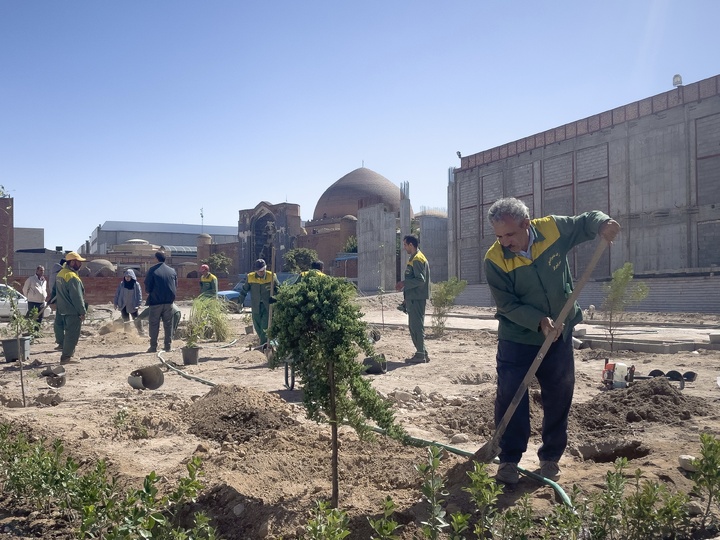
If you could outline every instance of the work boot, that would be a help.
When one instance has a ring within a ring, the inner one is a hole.
[[[67,364],[71,362],[72,360],[72,356],[67,356],[61,355],[60,362],[62,364]]]
[[[403,302],[397,306],[397,309],[402,312],[406,314],[407,314],[406,304],[407,303]]]
[[[429,360],[425,354],[425,353],[420,352],[416,352],[413,356],[405,360],[405,363],[412,364],[420,364],[429,362]]]
[[[513,485],[519,483],[519,474],[518,470],[517,463],[505,462],[499,465],[495,478],[496,480],[505,484]]]
[[[57,351],[62,351],[63,349],[63,345],[59,344],[53,349]]]
[[[165,345],[163,350],[166,352],[171,352],[171,345]]]
[[[540,475],[548,479],[553,480],[557,480],[561,473],[559,465],[557,461],[548,461],[540,460]]]
[[[157,351],[157,347],[152,346],[145,352],[150,353],[156,353]]]

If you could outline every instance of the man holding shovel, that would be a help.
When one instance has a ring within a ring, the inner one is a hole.
[[[488,219],[497,239],[485,256],[486,278],[497,307],[496,317],[499,321],[496,363],[498,381],[494,423],[499,424],[545,341],[550,336],[552,343],[537,370],[536,375],[541,388],[541,397],[544,413],[542,428],[542,445],[538,450],[541,476],[556,480],[560,474],[559,461],[567,445],[567,423],[574,387],[574,358],[572,340],[572,328],[582,320],[582,313],[576,302],[569,310],[565,324],[554,323],[574,289],[566,254],[578,244],[594,239],[598,234],[610,244],[620,230],[620,225],[604,213],[596,210],[576,216],[549,216],[531,220],[527,206],[516,198],[504,198],[495,202],[488,211]],[[508,485],[519,482],[517,466],[527,447],[530,434],[529,400],[527,389],[499,440],[499,454],[500,464],[496,478]]]
[[[238,305],[242,306],[248,293],[251,293],[251,307],[253,324],[256,332],[260,340],[260,345],[264,345],[267,341],[267,330],[269,325],[270,303],[271,295],[276,291],[279,286],[279,282],[274,272],[267,270],[265,259],[258,259],[254,264],[255,271],[248,274],[246,282],[241,289],[238,301]]]

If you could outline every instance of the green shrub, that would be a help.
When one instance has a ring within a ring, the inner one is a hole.
[[[432,327],[436,336],[442,336],[445,331],[445,325],[450,309],[453,305],[456,298],[465,288],[468,282],[464,280],[460,280],[456,277],[452,277],[450,280],[432,284],[431,293],[431,302],[433,306],[432,323]]]
[[[108,540],[134,540],[138,538],[216,540],[216,534],[207,517],[199,513],[195,515],[195,524],[192,529],[183,529],[176,524],[179,511],[187,504],[195,501],[202,487],[199,478],[202,474],[200,458],[193,457],[187,465],[188,473],[169,494],[160,496],[156,485],[159,479],[154,471],[147,475],[141,489],[121,493],[114,478],[108,479],[106,463],[100,460],[90,472],[80,473],[78,464],[65,455],[63,444],[57,439],[49,448],[43,439],[31,444],[23,434],[13,435],[8,424],[0,424],[0,486],[5,494],[43,510],[60,509],[70,521],[78,525],[77,538],[102,538]]]

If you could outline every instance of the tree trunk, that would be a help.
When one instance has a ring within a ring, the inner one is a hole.
[[[336,407],[336,391],[334,379],[334,362],[329,362],[328,369],[328,374],[330,397],[330,415],[332,452],[331,461],[332,488],[331,507],[337,509],[339,505],[338,453],[338,431]]]

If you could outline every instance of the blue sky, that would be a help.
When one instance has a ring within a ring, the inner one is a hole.
[[[715,0],[657,1],[639,0],[518,2],[438,0],[298,1],[185,0],[115,1],[0,0],[0,182],[15,200],[15,226],[45,228],[45,247],[79,248],[99,223],[118,220],[200,224],[202,207],[205,225],[237,225],[238,211],[263,201],[300,203],[302,219],[311,219],[318,198],[334,181],[363,164],[398,185],[409,181],[412,207],[447,208],[447,168],[460,165],[455,151],[467,155],[671,89],[673,74],[680,73],[686,84],[719,74],[717,30],[720,3]]]

